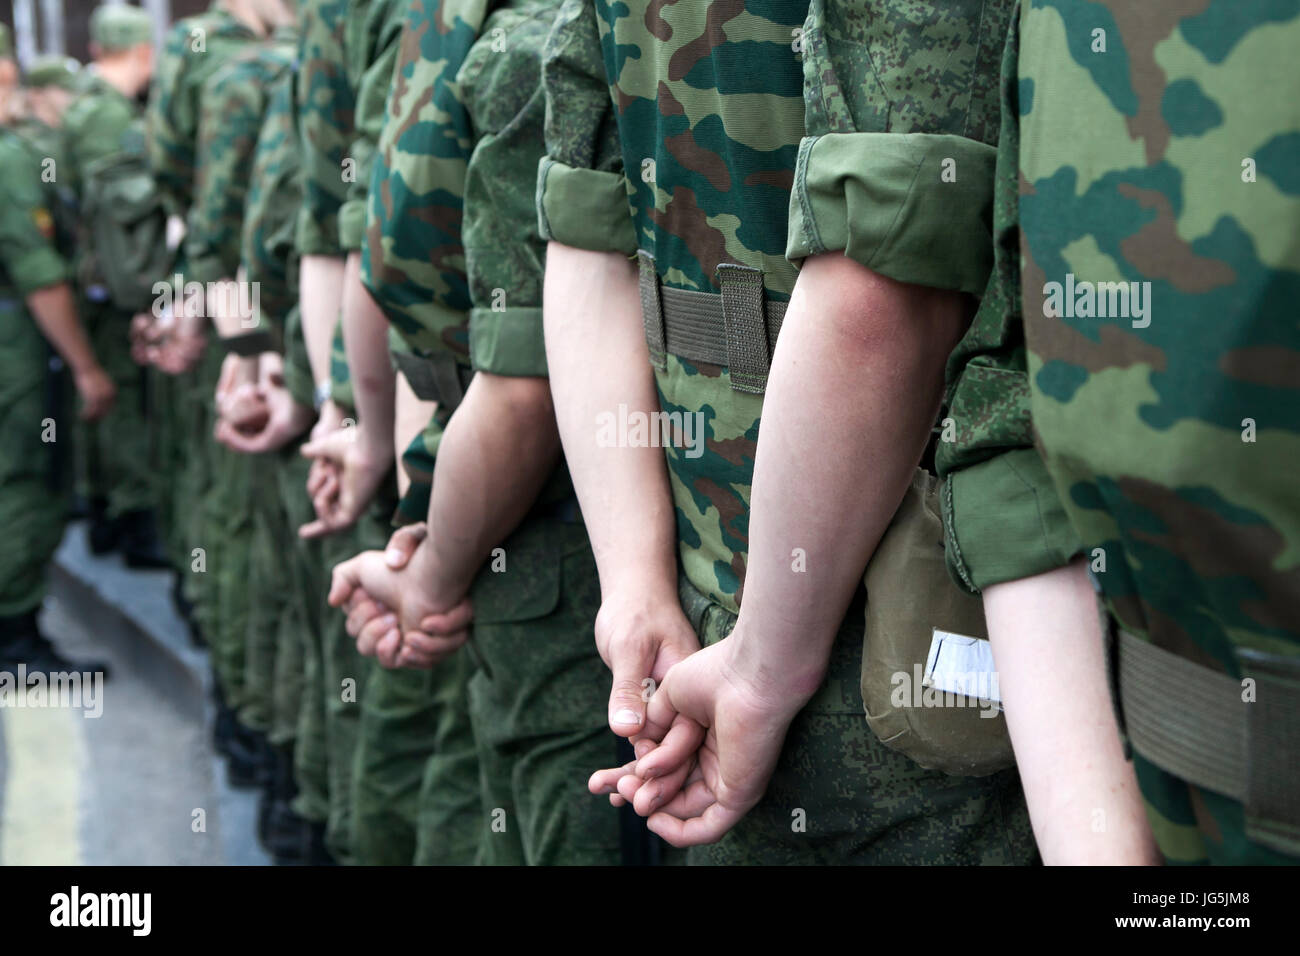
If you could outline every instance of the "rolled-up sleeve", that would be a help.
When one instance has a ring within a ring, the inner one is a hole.
[[[542,71],[546,105],[545,122],[546,153],[538,163],[536,202],[540,238],[594,251],[617,251],[632,256],[637,248],[631,215],[616,122],[602,55],[594,5],[583,0],[564,0],[544,46]]]
[[[813,254],[842,252],[869,269],[897,280],[978,295],[983,290],[991,263],[992,184],[996,158],[998,61],[1013,0],[953,0],[924,4],[889,3],[878,0],[812,0],[801,40],[804,76],[806,135],[800,145],[790,204],[787,257],[796,261]]]
[[[1001,122],[993,204],[992,268],[972,325],[947,361],[948,407],[935,459],[939,473],[945,481],[942,498],[948,566],[954,580],[973,593],[990,585],[1031,576],[1063,566],[1082,548],[1034,442],[1023,326],[1018,215],[1019,123],[1016,28],[1013,23],[1003,61]]]

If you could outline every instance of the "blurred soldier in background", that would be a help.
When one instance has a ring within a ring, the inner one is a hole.
[[[100,663],[77,664],[62,657],[40,632],[36,617],[45,592],[46,570],[64,530],[65,509],[62,484],[67,467],[55,457],[73,422],[59,414],[56,389],[49,381],[53,366],[67,363],[82,402],[81,415],[90,421],[104,416],[114,403],[115,387],[97,359],[79,320],[71,286],[70,233],[56,221],[58,202],[47,174],[49,159],[12,131],[13,89],[12,51],[7,31],[0,31],[0,94],[5,115],[0,134],[0,448],[0,525],[5,529],[6,545],[0,557],[0,668],[11,669],[19,665],[41,671],[105,670]]]
[[[81,491],[90,509],[89,541],[94,554],[120,547],[128,567],[169,568],[171,564],[158,539],[153,508],[156,500],[146,408],[146,371],[133,361],[130,349],[130,318],[150,308],[153,283],[167,275],[170,264],[166,244],[166,213],[145,158],[143,112],[138,100],[149,85],[154,63],[150,17],[137,7],[119,5],[97,7],[89,21],[94,65],[83,72],[85,89],[67,111],[63,128],[68,181],[80,203],[77,273],[81,310],[94,346],[117,386],[118,400],[109,416],[86,427],[79,443]]]

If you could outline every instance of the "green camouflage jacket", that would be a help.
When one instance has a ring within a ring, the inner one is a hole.
[[[191,203],[196,160],[195,150],[200,116],[199,101],[204,82],[232,55],[258,39],[257,34],[224,10],[220,0],[216,0],[204,14],[178,21],[169,32],[157,64],[146,114],[147,148],[156,179],[174,214],[184,216]]]
[[[187,267],[186,280],[205,282],[234,277],[240,261],[240,238],[253,158],[271,89],[279,78],[291,69],[296,45],[292,28],[278,30],[270,40],[260,43],[237,56],[210,77],[204,85],[200,103],[200,117],[194,203],[188,213],[184,251]]]
[[[1295,2],[1250,7],[1214,0],[1190,10],[1053,0],[1023,3],[1004,65],[1003,122],[996,205],[997,262],[981,310],[949,366],[956,440],[939,455],[954,491],[947,518],[963,553],[959,574],[978,586],[1057,566],[1070,554],[1049,522],[1027,522],[1016,511],[1066,515],[1110,610],[1125,630],[1208,667],[1241,677],[1243,649],[1300,657],[1300,325],[1296,320],[1300,279],[1300,102],[1264,92],[1294,88],[1300,9]],[[1195,859],[1165,806],[1153,818],[1162,849],[1172,858]],[[999,519],[1028,535],[1019,547],[1011,533],[996,549],[974,544]],[[1234,812],[1210,805],[1219,841],[1233,829]],[[1016,481],[1021,486],[1001,515],[996,495]],[[1139,771],[1144,793],[1154,803],[1150,778]]]
[[[292,65],[277,77],[267,92],[267,103],[252,160],[250,182],[244,212],[240,244],[240,264],[248,281],[259,285],[258,329],[270,335],[277,349],[287,348],[285,325],[288,314],[298,299],[298,255],[294,242],[297,217],[302,195],[300,153],[294,106],[296,72]],[[312,404],[310,384],[305,395],[305,404]]]
[[[8,405],[12,399],[44,382],[47,356],[44,340],[24,301],[33,291],[70,280],[71,268],[60,250],[54,217],[50,207],[52,192],[41,179],[41,159],[29,144],[7,129],[0,126],[0,405]]]
[[[580,248],[650,253],[658,282],[666,288],[717,293],[720,266],[757,270],[769,301],[787,301],[796,279],[795,262],[810,254],[840,251],[890,278],[978,294],[985,285],[990,260],[989,224],[998,112],[996,75],[1012,0],[956,0],[928,3],[897,0],[677,4],[568,0],[547,46],[547,156],[539,170],[538,209],[543,235]],[[704,447],[692,458],[680,444],[666,449],[684,571],[696,588],[732,613],[739,609],[748,539],[749,495],[763,397],[733,388],[728,368],[688,361],[669,353],[655,373],[664,412],[703,417]]]
[[[94,162],[122,153],[144,154],[144,113],[138,105],[88,69],[88,88],[70,104],[62,119],[68,185],[80,195],[82,172]]]
[[[467,313],[470,305],[461,235],[465,172],[473,142],[469,119],[455,78],[491,7],[487,0],[414,0],[407,10],[373,167],[362,256],[362,280],[410,347],[424,355],[444,346],[468,361]]]

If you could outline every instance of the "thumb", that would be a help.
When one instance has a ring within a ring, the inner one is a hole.
[[[398,528],[391,536],[385,551],[385,563],[390,569],[399,570],[406,566],[420,543],[427,535],[427,525],[424,521]]]
[[[617,735],[628,737],[635,736],[644,725],[646,714],[646,701],[654,691],[654,685],[649,676],[655,656],[654,649],[641,642],[620,641],[613,644],[610,649],[610,664],[613,680],[608,709],[608,717],[611,730]]]
[[[302,445],[299,452],[305,457],[312,458],[323,458],[338,464],[342,464],[343,454],[337,439],[338,433],[332,433],[312,439]]]

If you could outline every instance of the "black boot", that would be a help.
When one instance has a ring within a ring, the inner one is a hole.
[[[20,664],[24,665],[28,673],[45,673],[100,672],[106,680],[110,674],[109,666],[101,661],[75,662],[62,656],[40,632],[35,610],[26,614],[9,617],[0,617],[0,670],[12,671]]]
[[[309,821],[307,831],[306,865],[313,866],[333,866],[338,864],[326,846],[326,825],[322,822]]]
[[[293,771],[292,747],[276,747],[273,782],[264,792],[259,811],[259,840],[277,865],[303,865],[309,862],[311,842],[311,823],[292,810],[292,802],[298,793]]]
[[[118,520],[109,518],[107,514],[108,504],[107,499],[101,496],[95,496],[89,500],[89,516],[88,541],[91,552],[96,555],[102,555],[113,551],[119,544],[121,530]]]
[[[139,509],[124,513],[118,520],[120,531],[120,547],[128,567],[142,569],[166,569],[172,567],[171,561],[160,543],[154,513],[148,509]]]
[[[250,789],[258,786],[264,777],[263,764],[263,754],[254,732],[240,724],[233,709],[228,706],[218,685],[214,689],[214,698],[217,710],[213,734],[214,749],[226,760],[228,780],[232,786],[241,789]]]

